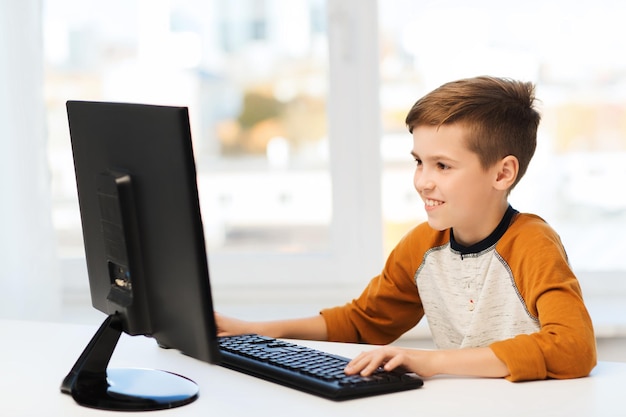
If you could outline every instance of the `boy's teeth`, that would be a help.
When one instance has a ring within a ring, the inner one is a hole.
[[[429,206],[434,206],[442,204],[440,203],[442,202],[431,200],[426,200],[426,205]]]

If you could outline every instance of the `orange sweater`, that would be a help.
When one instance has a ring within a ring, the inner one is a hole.
[[[596,363],[596,347],[592,323],[584,304],[578,281],[569,266],[566,254],[558,236],[541,218],[530,214],[519,214],[510,208],[508,213],[513,216],[510,225],[506,224],[470,251],[459,247],[450,237],[450,231],[434,231],[426,222],[411,230],[392,251],[381,274],[373,278],[360,297],[343,306],[321,311],[327,325],[329,340],[335,341],[383,344],[391,342],[413,327],[426,315],[438,347],[458,347],[489,346],[507,366],[510,373],[509,380],[516,381],[552,378],[574,378],[588,375]],[[464,299],[465,290],[457,290],[452,287],[463,275],[478,289]]]

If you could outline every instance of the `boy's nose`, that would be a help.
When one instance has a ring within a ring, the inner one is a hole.
[[[425,191],[432,191],[434,188],[434,182],[425,175],[422,170],[421,174],[416,172],[414,179],[414,186],[417,192],[421,194]]]

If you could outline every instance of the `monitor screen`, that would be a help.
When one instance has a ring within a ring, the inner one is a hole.
[[[94,307],[106,314],[106,320],[62,385],[62,391],[72,395],[78,402],[91,407],[114,409],[145,409],[144,400],[133,401],[130,393],[114,394],[111,381],[113,370],[91,368],[104,362],[104,369],[121,333],[153,337],[160,346],[179,350],[185,354],[203,361],[214,363],[220,361],[210,288],[207,257],[196,182],[196,173],[187,108],[124,103],[68,101],[67,108],[91,298]],[[94,387],[79,392],[87,379],[80,375],[107,372],[105,383],[100,376],[100,398],[84,398]],[[193,401],[196,396],[192,395],[177,406]],[[117,397],[124,397],[123,404],[115,404]],[[155,408],[170,408],[173,404],[169,403]]]

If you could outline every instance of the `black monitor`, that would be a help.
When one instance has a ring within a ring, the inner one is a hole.
[[[118,410],[144,410],[169,408],[190,403],[198,397],[197,385],[187,378],[164,371],[137,369],[109,369],[108,364],[121,334],[150,336],[162,347],[176,349],[189,356],[211,363],[220,362],[209,280],[207,256],[197,190],[196,173],[187,108],[123,103],[68,101],[67,108],[92,305],[108,316],[61,385],[61,391],[71,395],[79,404],[95,408]]]

